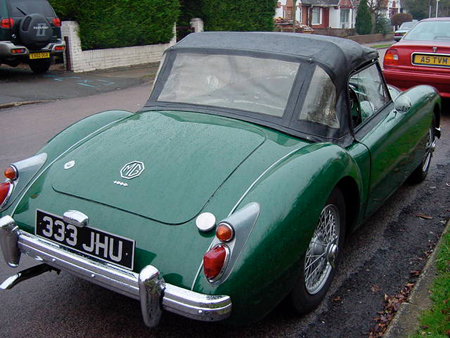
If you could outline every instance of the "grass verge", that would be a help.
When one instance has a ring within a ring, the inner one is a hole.
[[[431,295],[430,297],[433,303],[432,308],[424,312],[420,317],[420,327],[417,333],[413,338],[417,338],[425,336],[430,337],[441,337],[445,338],[450,337],[450,231],[447,231],[443,236],[443,240],[440,245],[436,260],[437,277],[435,280],[431,289]]]

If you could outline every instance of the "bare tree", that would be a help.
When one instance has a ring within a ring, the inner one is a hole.
[[[388,0],[368,0],[367,2],[370,14],[371,14],[372,27],[372,31],[374,31],[376,26],[376,22],[379,17],[381,16],[383,11],[387,10],[388,6]]]

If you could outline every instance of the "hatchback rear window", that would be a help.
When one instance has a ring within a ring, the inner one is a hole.
[[[55,17],[54,11],[50,4],[45,0],[9,0],[10,10],[10,17],[23,17],[33,13],[37,13],[41,14],[46,17]]]

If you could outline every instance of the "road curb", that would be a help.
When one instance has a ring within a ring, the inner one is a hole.
[[[34,101],[26,101],[12,102],[4,104],[0,104],[0,109],[4,108],[19,107],[19,106],[35,104],[42,103],[50,102],[52,100],[36,100]]]
[[[429,290],[432,285],[436,275],[435,261],[438,250],[443,240],[443,235],[450,230],[450,220],[449,220],[435,248],[429,258],[411,293],[406,302],[402,303],[393,320],[392,320],[383,336],[385,338],[403,338],[415,334],[419,326],[419,321],[418,316],[425,310],[429,309],[432,304],[430,297]]]

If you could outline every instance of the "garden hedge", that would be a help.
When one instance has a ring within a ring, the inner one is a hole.
[[[145,45],[169,42],[173,36],[173,27],[179,15],[179,0],[123,0],[119,1],[111,0],[49,0],[60,18],[64,20],[72,20],[77,21],[80,27],[80,36],[83,50]]]
[[[273,31],[274,27],[273,19],[275,14],[276,0],[201,0],[202,6],[203,17],[205,24],[205,30],[212,31]]]

